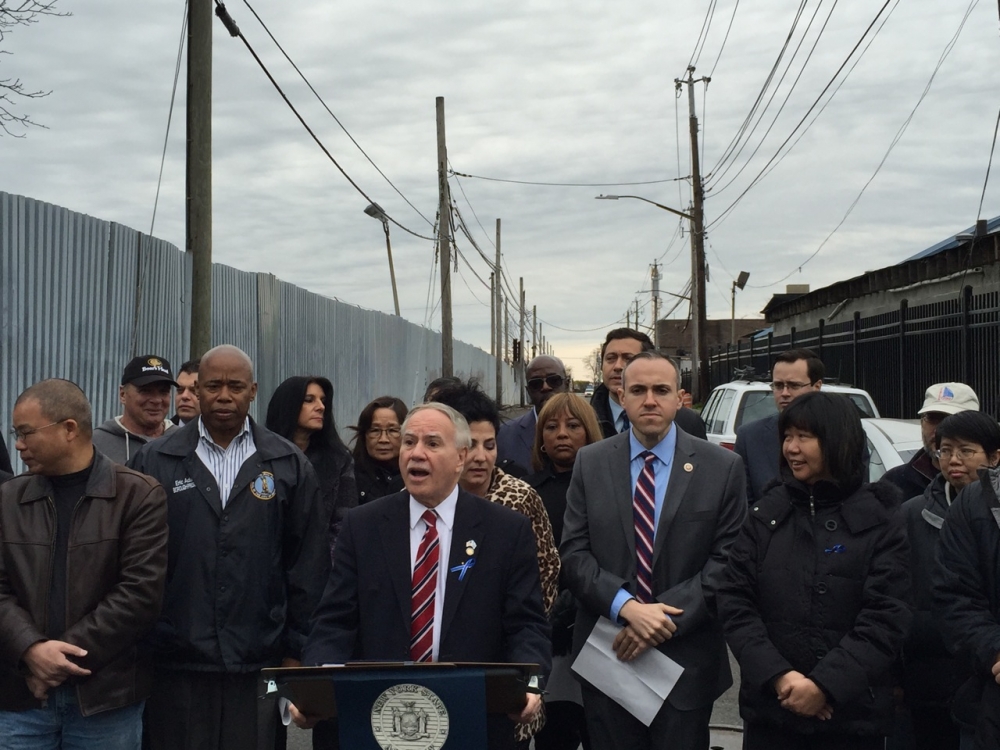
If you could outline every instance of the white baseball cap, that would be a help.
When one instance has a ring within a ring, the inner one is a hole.
[[[933,412],[949,414],[954,414],[964,411],[971,410],[976,411],[980,410],[980,403],[977,395],[967,384],[952,382],[934,384],[926,390],[924,403],[918,414]]]

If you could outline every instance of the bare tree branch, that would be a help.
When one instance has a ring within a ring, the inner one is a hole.
[[[26,88],[21,79],[16,77],[0,78],[0,135],[5,134],[14,137],[24,137],[24,130],[31,126],[46,127],[32,120],[30,114],[18,112],[18,100],[43,98],[52,92]],[[58,0],[0,0],[0,44],[17,26],[29,26],[38,22],[42,16],[66,17],[72,14],[55,10]],[[0,49],[0,55],[11,54],[9,51]]]

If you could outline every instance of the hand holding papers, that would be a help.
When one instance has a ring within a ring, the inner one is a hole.
[[[620,661],[612,645],[622,628],[602,616],[598,621],[572,667],[576,674],[622,706],[648,727],[652,721],[683,672],[684,668],[655,649],[649,649],[631,661]]]

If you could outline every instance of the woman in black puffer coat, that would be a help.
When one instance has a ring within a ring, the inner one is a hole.
[[[781,476],[751,508],[747,523],[731,549],[726,579],[717,599],[728,642],[741,666],[740,710],[745,722],[744,748],[881,750],[893,724],[892,667],[909,626],[907,541],[896,489],[888,486],[864,484],[862,449],[865,439],[858,412],[846,397],[818,392],[802,395],[784,410],[779,420]]]

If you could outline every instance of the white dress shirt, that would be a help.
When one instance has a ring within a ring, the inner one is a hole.
[[[448,566],[458,494],[457,485],[448,496],[439,505],[432,509],[438,517],[436,524],[439,547],[439,564],[434,607],[434,623],[432,641],[432,661],[438,661],[440,637],[440,628],[443,616],[443,605],[448,574]],[[428,525],[423,521],[422,515],[429,509],[411,496],[409,502],[411,581],[420,544]]]

